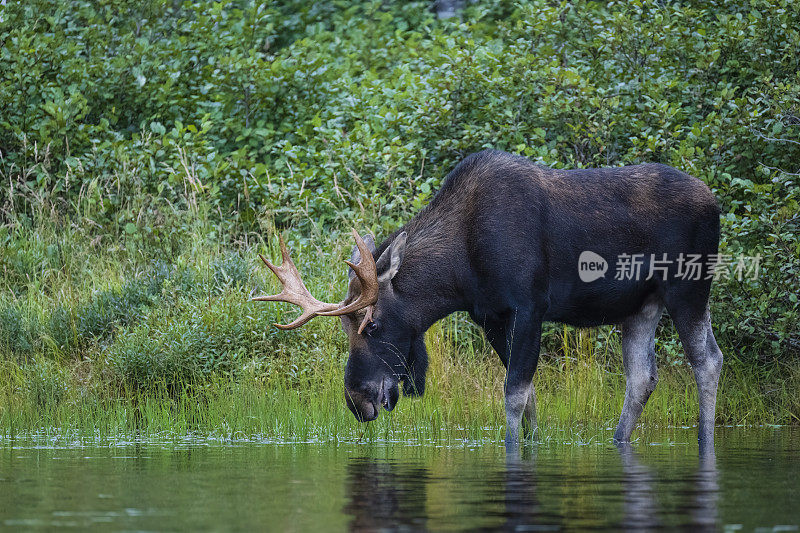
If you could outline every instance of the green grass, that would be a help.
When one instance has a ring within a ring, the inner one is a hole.
[[[262,439],[285,441],[367,441],[378,440],[416,442],[500,441],[503,435],[502,370],[490,360],[469,368],[451,355],[435,353],[429,390],[422,399],[402,399],[393,413],[384,412],[376,422],[359,425],[344,405],[340,372],[332,365],[305,385],[290,388],[280,384],[262,382],[257,375],[247,375],[234,380],[213,379],[201,388],[188,386],[173,393],[135,392],[89,396],[73,390],[47,389],[44,402],[37,402],[32,396],[5,394],[0,412],[0,434],[6,438],[23,435],[71,435],[90,440],[108,440],[180,438],[187,436],[228,440]],[[591,361],[574,364],[568,372],[558,362],[545,362],[536,379],[541,439],[610,438],[622,404],[624,380]],[[696,394],[687,369],[672,369],[665,373],[640,422],[646,430],[693,425],[696,415]],[[718,413],[719,423],[738,424],[786,423],[788,414],[775,411],[764,401],[745,401],[747,392],[758,384],[744,383],[727,370],[721,389]]]
[[[436,323],[427,336],[431,365],[425,397],[401,400],[395,410],[366,425],[359,424],[345,407],[342,376],[348,347],[336,319],[319,318],[297,331],[281,332],[270,324],[287,320],[297,312],[288,306],[249,302],[251,292],[277,291],[275,282],[257,260],[257,252],[277,256],[275,234],[232,236],[198,220],[172,222],[181,236],[171,238],[169,246],[143,232],[120,232],[112,238],[85,224],[61,223],[43,216],[36,223],[19,221],[3,227],[4,243],[0,257],[0,433],[5,438],[23,435],[51,438],[75,437],[94,440],[183,438],[264,439],[287,441],[378,440],[422,442],[499,441],[504,436],[503,369],[477,327],[458,314]],[[541,439],[580,441],[610,437],[624,398],[618,332],[611,328],[582,330],[555,325],[546,327],[540,364],[535,380]],[[717,415],[719,424],[789,424],[798,423],[800,368],[786,364],[746,364],[723,346],[727,358],[720,386]],[[694,425],[698,403],[693,378],[665,316],[658,346],[660,381],[641,418],[642,429]],[[294,239],[290,247],[312,293],[332,302],[343,296],[345,272],[340,260],[350,255],[348,238],[317,238],[309,241]]]

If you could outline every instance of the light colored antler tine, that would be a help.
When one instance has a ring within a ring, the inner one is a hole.
[[[363,240],[355,229],[353,229],[353,236],[360,253],[361,259],[357,265],[349,261],[345,261],[354,271],[361,283],[361,293],[355,301],[346,306],[337,308],[333,310],[317,313],[323,316],[337,316],[351,313],[358,310],[371,306],[377,301],[378,293],[378,286],[377,271],[374,258]]]
[[[302,278],[292,259],[287,247],[282,237],[283,236],[279,236],[279,244],[280,246],[282,259],[281,268],[284,271],[292,274],[302,285]]]
[[[291,303],[297,305],[293,300],[292,302],[293,295],[288,293],[285,290],[280,293],[275,295],[268,295],[255,297],[251,298],[251,301],[259,301],[282,302],[286,302]]]
[[[279,269],[280,268],[273,264],[268,260],[261,254],[258,254],[261,259],[264,263],[274,274],[280,278]]]
[[[336,309],[339,305],[320,301],[313,297],[305,286],[300,273],[292,261],[289,251],[281,235],[278,235],[282,258],[281,266],[275,266],[262,255],[258,255],[279,280],[282,286],[280,294],[254,297],[250,301],[265,301],[290,303],[302,308],[302,315],[289,324],[274,324],[284,330],[300,327],[322,312]]]
[[[273,295],[275,296],[262,296],[253,297],[249,300],[251,301],[280,301],[273,298],[278,295]]]
[[[279,244],[281,252],[283,262],[291,262],[290,254],[289,253],[282,235],[279,235]]]
[[[353,227],[352,232],[353,236],[360,253],[361,260],[358,265],[368,266],[375,270],[375,261],[373,256],[371,252],[368,248],[365,242]],[[376,279],[377,282],[377,276]]]
[[[361,323],[357,332],[360,336],[363,331],[368,324],[373,321],[373,312],[374,306],[371,305],[366,308],[367,311]]]
[[[312,312],[305,312],[292,322],[288,324],[284,324],[274,323],[277,328],[284,330],[289,330],[297,328],[307,323],[317,315]]]
[[[265,258],[263,254],[257,254],[262,261],[272,272],[279,280],[282,286],[283,290],[279,293],[275,295],[252,297],[250,301],[284,301],[283,299],[286,294],[283,271],[281,267],[275,265]]]
[[[287,294],[285,290],[280,293],[275,295],[261,296],[252,298],[251,301],[285,302],[303,307],[297,300],[295,296],[291,294]],[[289,324],[285,325],[277,323],[273,323],[277,328],[285,330],[294,329],[303,325],[316,316],[316,313],[303,308],[303,312],[299,317]]]

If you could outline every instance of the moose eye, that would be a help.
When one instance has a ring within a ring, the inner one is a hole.
[[[372,321],[365,326],[364,332],[366,335],[370,335],[375,332],[378,328],[378,324],[376,322]]]

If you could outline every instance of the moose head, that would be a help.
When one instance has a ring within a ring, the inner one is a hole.
[[[298,328],[318,316],[339,316],[349,342],[349,356],[345,372],[345,397],[347,405],[359,421],[371,421],[378,417],[381,405],[390,412],[399,400],[399,384],[403,382],[406,395],[421,394],[424,387],[424,377],[427,366],[427,356],[421,336],[415,336],[404,318],[410,306],[396,290],[392,282],[403,261],[407,236],[404,231],[397,235],[376,261],[375,256],[375,243],[371,237],[364,239],[353,229],[353,234],[356,244],[350,260],[345,262],[349,267],[347,297],[340,303],[323,302],[313,297],[306,287],[281,237],[280,242],[282,265],[276,266],[260,255],[268,268],[277,276],[284,289],[279,294],[255,297],[254,301],[276,301],[292,303],[302,308],[302,314],[290,324],[275,324],[278,328],[286,330]]]

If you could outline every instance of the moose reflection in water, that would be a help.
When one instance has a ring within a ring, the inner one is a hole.
[[[347,490],[349,499],[344,509],[345,514],[353,517],[350,526],[352,530],[373,530],[391,528],[426,529],[426,491],[430,475],[426,468],[407,464],[399,465],[392,461],[367,457],[359,457],[351,460],[347,468]]]
[[[637,454],[628,443],[618,445],[622,465],[624,500],[624,518],[621,526],[626,529],[648,530],[666,527],[659,515],[660,505],[657,496],[656,484],[658,476],[652,469],[642,464]],[[674,515],[686,517],[687,523],[682,524],[696,530],[714,531],[718,529],[718,490],[716,459],[713,449],[705,449],[700,454],[698,467],[692,479],[690,489],[682,492],[687,498],[678,502]]]
[[[448,471],[445,476],[435,473],[433,466],[369,457],[352,458],[347,467],[345,514],[351,517],[349,524],[352,530],[399,529],[436,529],[449,523],[470,523],[472,527],[515,530],[528,528],[563,529],[596,527],[600,522],[615,529],[644,530],[668,527],[687,527],[693,530],[715,530],[719,528],[717,467],[713,451],[701,453],[697,469],[678,485],[670,483],[665,490],[664,483],[656,470],[644,464],[629,444],[617,446],[619,462],[579,463],[562,469],[550,463],[540,466],[537,461],[537,448],[524,447],[520,454],[508,454],[503,468],[474,465],[474,469]],[[436,510],[441,507],[447,508],[451,516],[444,517]],[[434,516],[446,519],[441,525]]]

